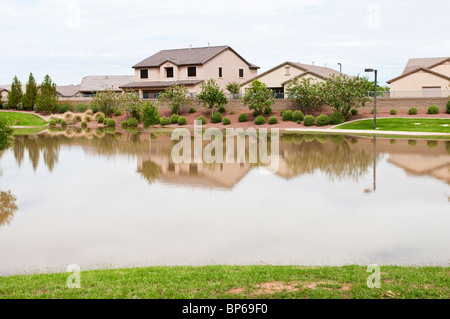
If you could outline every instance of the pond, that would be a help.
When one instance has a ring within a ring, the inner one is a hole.
[[[176,142],[171,140],[170,132],[119,132],[68,130],[15,137],[14,147],[0,154],[0,275],[39,272],[64,271],[69,264],[77,264],[83,269],[165,265],[210,265],[214,264],[265,265],[343,265],[347,264],[450,265],[450,141],[373,138],[337,135],[312,135],[281,132],[276,138],[279,143],[278,166],[276,170],[260,162],[226,163],[174,163],[171,152]]]

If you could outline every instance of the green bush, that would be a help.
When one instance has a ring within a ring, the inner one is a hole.
[[[170,123],[173,124],[177,124],[178,122],[179,115],[175,114],[172,114],[171,118],[170,119]]]
[[[449,114],[450,114],[450,100],[449,100],[446,105],[446,113]]]
[[[268,122],[270,125],[277,124],[278,122],[278,120],[276,116],[271,116],[268,120]]]
[[[105,125],[108,127],[115,127],[116,125],[116,123],[114,119],[106,119],[106,121]]]
[[[99,117],[97,119],[98,123],[103,123],[105,121],[105,117],[101,116],[97,116]]]
[[[121,124],[122,129],[126,129],[128,126],[128,122],[126,121],[122,121]]]
[[[410,108],[408,112],[410,116],[411,115],[416,115],[417,113],[417,108],[413,108],[415,107],[411,108]]]
[[[222,122],[222,116],[220,112],[215,112],[211,117],[211,122],[214,123],[218,123]]]
[[[236,114],[236,113],[233,109],[230,113],[230,115],[232,115]]]
[[[231,122],[230,118],[226,117],[222,119],[224,120],[222,121],[223,125],[229,125]]]
[[[67,124],[67,122],[65,120],[61,119],[60,124],[62,126],[66,126]]]
[[[189,113],[195,113],[196,111],[197,110],[193,107],[192,106],[189,110]]]
[[[319,126],[325,126],[329,124],[329,119],[328,115],[324,114],[320,115],[316,118],[316,125]]]
[[[264,114],[266,115],[270,115],[272,114],[272,110],[271,106],[266,106],[264,109]]]
[[[303,122],[305,126],[311,126],[315,124],[315,118],[311,115],[306,115]]]
[[[196,119],[201,121],[203,125],[206,124],[206,118],[204,116],[200,116]]]
[[[291,110],[284,110],[282,113],[282,120],[285,121],[292,121],[292,117],[293,113]]]
[[[83,113],[87,110],[88,106],[85,104],[79,103],[81,104],[77,104],[75,108],[76,112],[79,113]]]
[[[247,122],[248,120],[247,114],[243,113],[239,115],[238,120],[240,122]]]
[[[219,106],[218,111],[221,113],[225,113],[226,111],[226,110],[225,106]]]
[[[179,124],[177,125],[186,125],[187,123],[187,119],[185,117],[181,116],[179,116],[178,119],[177,123]]]
[[[115,109],[113,110],[114,116],[116,116],[117,117],[122,115],[122,111],[119,109]]]
[[[87,122],[82,122],[81,125],[82,128],[86,128],[87,126]]]
[[[70,111],[72,111],[72,106],[69,102],[65,102],[63,103],[58,105],[58,113],[62,114],[63,113]]]
[[[171,120],[169,118],[165,117],[161,117],[160,120],[160,124],[163,126],[169,125],[171,122]]]
[[[55,119],[51,119],[49,122],[49,126],[55,126],[57,124],[57,120]]]
[[[358,110],[356,109],[351,109],[351,115],[356,116],[354,115],[358,115]]]
[[[330,124],[335,125],[341,124],[345,122],[345,118],[344,117],[341,113],[336,111],[337,112],[333,112],[330,117]]]
[[[299,122],[303,121],[304,117],[304,114],[299,110],[297,110],[292,113],[292,121],[296,122],[301,121]]]
[[[128,127],[134,127],[134,128],[138,126],[138,120],[134,118],[130,118],[127,123]]]
[[[89,107],[90,111],[91,109],[94,114],[98,112],[99,110],[98,106],[94,104],[90,104]]]
[[[391,115],[396,115],[397,114],[397,110],[395,109],[391,109],[390,112]]]
[[[262,116],[257,116],[255,119],[254,123],[257,125],[261,125],[266,123],[266,121],[264,117]]]
[[[439,108],[435,105],[431,105],[428,109],[428,114],[438,114],[439,112]]]

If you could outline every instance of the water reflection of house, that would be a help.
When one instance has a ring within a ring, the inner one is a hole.
[[[446,155],[427,155],[419,154],[415,155],[407,154],[391,154],[389,158],[389,162],[404,169],[408,174],[415,175],[427,175],[450,183],[450,156]]]

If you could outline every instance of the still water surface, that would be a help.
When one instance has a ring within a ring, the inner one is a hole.
[[[279,170],[275,172],[260,164],[174,164],[170,155],[174,143],[167,134],[129,133],[107,133],[99,131],[68,131],[16,137],[14,148],[0,154],[0,275],[34,272],[63,271],[70,264],[79,264],[82,269],[127,266],[238,264],[270,264],[333,265],[353,264],[450,265],[450,141],[396,140],[341,136],[282,134],[280,138]]]

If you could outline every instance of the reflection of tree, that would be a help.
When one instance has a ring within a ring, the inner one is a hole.
[[[17,198],[9,191],[5,192],[1,191],[0,194],[0,226],[10,224],[13,218],[14,213],[18,210],[18,208],[15,202],[16,202]]]
[[[160,175],[162,172],[162,170],[160,166],[154,162],[150,160],[149,160],[142,162],[142,168],[140,172],[142,176],[147,182],[151,184],[155,180],[159,179]]]
[[[51,172],[58,161],[60,145],[60,138],[50,135],[46,135],[44,136],[35,136],[31,137],[27,136],[17,136],[15,139],[15,143],[13,149],[15,159],[19,166],[20,166],[24,158],[25,150],[28,150],[28,155],[32,164],[34,170],[36,170],[38,166],[40,157],[40,153],[42,152],[44,162]]]

